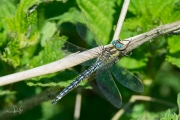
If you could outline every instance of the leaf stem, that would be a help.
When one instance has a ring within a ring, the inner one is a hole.
[[[123,23],[127,12],[130,1],[131,0],[124,0],[123,6],[119,17],[116,29],[113,37],[112,42],[114,40],[118,40],[119,38],[119,37]]]

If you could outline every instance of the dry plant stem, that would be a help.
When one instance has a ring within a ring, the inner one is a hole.
[[[76,96],[75,110],[74,113],[74,120],[79,120],[80,116],[81,106],[81,101],[82,97],[80,92],[80,90]]]
[[[68,68],[70,68],[81,63],[98,56],[95,54],[86,54],[90,52],[94,52],[94,53],[100,50],[98,47],[97,47],[90,50],[85,51],[78,54],[74,54],[66,57],[62,59],[45,65],[28,70],[22,72],[16,73],[2,77],[0,77],[0,86],[6,85],[9,84],[20,81],[30,78],[38,76],[47,74],[54,73],[58,71],[64,70]],[[72,62],[71,61],[76,59],[76,61]]]
[[[121,12],[121,13],[119,17],[116,29],[112,40],[118,40],[119,38],[119,37],[123,23],[127,12],[130,0],[124,0],[123,6]]]
[[[18,112],[14,113],[15,112],[11,112],[11,113],[7,111],[14,111],[13,105],[14,106],[18,107],[17,108],[16,110],[21,107],[22,108],[22,112],[21,114],[22,114],[40,104],[41,104],[41,103],[51,99],[55,97],[61,90],[59,87],[54,87],[56,88],[52,87],[54,88],[50,88],[37,95],[34,95],[33,97],[25,99],[25,100],[17,102],[19,103],[13,104],[11,107],[11,105],[8,107],[0,111],[0,120],[6,120],[10,118],[15,116],[20,115]]]
[[[144,43],[148,41],[154,40],[153,39],[161,36],[166,35],[171,32],[177,30],[179,30],[180,28],[180,21],[176,21],[178,22],[174,22],[169,24],[163,25],[153,29],[150,31],[137,36],[135,36],[131,38],[126,39],[126,40],[130,40],[130,44],[129,42],[127,49],[124,52],[124,54],[126,54],[139,46]],[[126,47],[125,45],[124,47]]]
[[[166,101],[154,98],[146,96],[134,95],[130,98],[130,99],[128,103],[125,105],[124,106],[124,107],[117,112],[113,117],[112,120],[116,120],[120,119],[121,116],[129,106],[138,100],[144,101],[148,101],[160,103],[168,106],[175,107],[176,107],[176,105]]]
[[[0,86],[1,86],[24,80],[30,78],[38,76],[56,72],[62,70],[72,67],[88,60],[98,56],[98,54],[89,54],[87,53],[91,52],[95,53],[100,52],[100,51],[99,47],[97,47],[92,49],[79,53],[68,56],[67,57],[57,61],[35,68],[25,71],[9,75],[1,77],[0,78]],[[124,54],[125,54],[131,51],[139,46],[145,42],[152,40],[154,38],[159,37],[161,36],[180,29],[180,21],[179,21],[168,24],[164,25],[163,25],[150,31],[134,37],[132,38],[130,38],[126,39],[131,41],[124,52]],[[75,62],[70,62],[75,59],[77,61]],[[123,46],[126,47],[126,45]],[[109,46],[108,44],[107,46]]]

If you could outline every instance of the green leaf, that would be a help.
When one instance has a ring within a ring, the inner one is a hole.
[[[177,97],[177,102],[179,110],[179,116],[180,114],[180,92]]]
[[[112,0],[113,1],[94,0],[89,1],[83,0],[78,0],[77,2],[79,7],[85,15],[86,17],[85,23],[96,35],[102,43],[106,44],[110,42],[112,37],[111,34],[113,30],[113,23],[114,19],[113,15],[115,12],[114,8],[115,6],[116,1]],[[76,19],[81,16],[79,16],[75,15],[76,8],[70,8],[68,12],[63,14],[59,16],[54,17],[48,20],[59,20],[58,23],[58,25],[62,24],[64,22],[70,22],[74,23],[74,19]],[[79,20],[81,19],[80,17]]]
[[[59,105],[53,106],[54,105],[50,104],[50,101],[46,101],[48,102],[43,102],[41,106],[42,107],[42,111],[40,112],[42,112],[41,119],[38,120],[45,120],[52,119],[54,116],[59,114],[59,112],[61,112],[63,110],[62,107],[57,106]]]
[[[175,65],[180,68],[180,58],[178,56],[178,58],[175,56],[171,56],[167,55],[166,58],[167,61],[174,65]]]
[[[113,19],[114,21],[113,15],[115,12],[113,8],[115,7],[115,1],[113,0],[109,1],[99,0],[93,0],[89,1],[85,0],[78,0],[77,2],[79,7],[85,15],[86,16],[88,21],[87,22],[86,20],[87,24],[91,24],[87,27],[92,27],[89,29],[93,30],[93,31],[104,44],[106,44],[110,42],[111,40],[111,33],[113,29]]]
[[[13,17],[11,16],[15,13],[16,7],[13,0],[1,0],[0,3],[0,12],[1,10],[0,18],[11,17]]]
[[[180,46],[179,36],[175,36],[177,37],[172,37],[168,39],[168,45],[169,53],[166,57],[166,60],[172,64],[175,65],[180,68],[180,57],[179,56],[180,50],[179,46]]]
[[[57,30],[55,23],[53,23],[46,21],[42,29],[41,30],[42,37],[41,38],[41,46],[44,46],[46,41],[48,38],[53,36]]]
[[[16,9],[16,7],[14,3],[13,4],[13,0],[1,0],[0,3],[0,14],[1,12],[0,17],[0,32],[1,30],[0,35],[0,46],[2,46],[7,41],[7,37],[8,31],[7,26],[4,20],[5,20],[6,17],[12,17]]]
[[[130,37],[134,35],[148,31],[162,24],[166,24],[167,23],[176,21],[180,19],[180,16],[177,14],[180,14],[180,11],[174,9],[176,5],[177,1],[178,0],[173,0],[165,2],[161,0],[154,1],[144,0],[135,0],[131,1],[129,6],[128,11],[133,14],[130,18],[126,19],[124,24],[123,25],[122,33],[121,34],[121,38],[125,38]]]
[[[32,59],[29,64],[28,67],[31,68],[32,68],[42,65],[52,62],[56,60],[58,60],[64,57],[66,56],[64,55],[66,55],[64,51],[62,50],[61,49],[67,39],[67,37],[63,36],[61,37],[53,37],[48,39],[47,38],[45,43],[44,41],[44,45],[45,45],[43,50],[36,56],[33,58]]]
[[[76,72],[73,70],[67,70],[63,71],[51,74],[40,76],[27,81],[27,85],[32,86],[48,87],[49,86],[55,87],[56,86],[60,86],[60,88],[64,88],[66,87],[76,79],[78,75],[77,72]],[[79,85],[79,87],[82,87],[87,89],[91,89],[91,88],[88,84],[87,86],[87,81],[83,80],[85,81],[82,81]]]
[[[0,91],[0,96],[9,95],[13,95],[17,93],[16,91],[4,90],[0,90],[1,92]]]
[[[146,65],[146,61],[144,60],[137,60],[133,58],[129,57],[123,57],[120,61],[119,63],[124,67],[128,69],[135,69],[143,67],[147,66]]]
[[[170,109],[168,110],[167,111],[165,114],[164,118],[161,118],[161,120],[179,120],[179,116],[174,113],[175,114],[172,114]]]
[[[180,51],[180,46],[179,48],[180,45],[179,36],[176,36],[168,38],[168,45],[169,53],[172,54],[176,53]]]
[[[5,20],[5,22],[8,28],[8,31],[10,31],[10,40],[7,45],[3,54],[2,59],[15,67],[19,66],[21,62],[21,57],[22,53],[26,54],[26,52],[22,52],[22,50],[30,46],[34,45],[38,43],[39,35],[36,24],[37,24],[37,13],[36,11],[32,12],[29,16],[28,11],[31,6],[36,5],[39,3],[39,0],[21,0],[21,1],[15,14],[13,17],[7,17]]]
[[[134,120],[138,119],[139,120],[146,120],[144,119],[149,120],[153,120],[158,119],[158,116],[153,112],[147,111],[145,110],[145,106],[142,104],[137,104],[133,107],[132,112],[132,114],[130,114],[132,119]]]
[[[56,20],[58,20],[58,23],[56,24],[60,25],[65,22],[69,22],[74,23],[74,16],[75,18],[74,14],[76,10],[75,8],[70,8],[68,12],[66,12],[63,14],[49,19],[49,21]]]
[[[28,13],[28,9],[34,5],[38,5],[39,4],[39,0],[21,0],[20,5],[19,3],[18,8],[16,12],[14,17],[12,18],[6,18],[6,21],[10,31],[15,31],[19,33],[26,33],[28,29],[29,25],[37,24],[36,23],[36,19],[37,13],[36,11],[32,12],[29,16]]]
[[[168,112],[166,112],[164,120],[170,120],[171,118],[170,119],[171,115],[170,117],[171,113],[170,109],[168,110],[166,111]]]

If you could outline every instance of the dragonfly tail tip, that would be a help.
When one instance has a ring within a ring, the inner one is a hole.
[[[52,103],[52,105],[56,104],[57,102],[58,101],[54,100],[50,103]]]

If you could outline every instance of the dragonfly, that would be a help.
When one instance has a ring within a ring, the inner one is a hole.
[[[143,92],[144,88],[144,87],[140,79],[130,72],[122,67],[116,65],[116,64],[119,60],[120,57],[124,55],[123,52],[126,48],[121,40],[114,40],[111,42],[111,46],[106,47],[102,46],[101,42],[100,41],[96,36],[92,30],[90,30],[88,26],[82,22],[77,22],[76,24],[76,28],[78,32],[82,39],[93,46],[97,45],[102,47],[99,48],[101,49],[97,58],[94,64],[91,66],[81,74],[71,83],[59,93],[56,97],[52,102],[52,104],[56,104],[59,100],[72,90],[78,86],[80,82],[92,75],[94,72],[96,75],[96,81],[99,88],[104,95],[110,102],[113,105],[118,108],[120,108],[122,104],[122,98],[120,92],[117,87],[114,81],[113,76],[120,83],[124,86],[134,91],[139,92]],[[87,32],[92,34],[96,40],[90,43],[87,39],[86,34]],[[81,15],[85,21],[87,21],[85,16],[78,12],[77,14]]]

